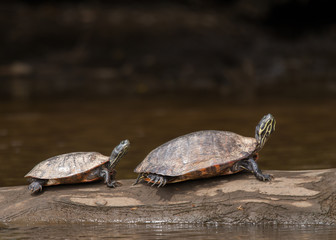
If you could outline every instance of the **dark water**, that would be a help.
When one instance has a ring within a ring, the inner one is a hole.
[[[264,114],[272,113],[277,121],[276,131],[261,152],[259,164],[262,169],[280,169],[287,170],[332,168],[336,167],[336,149],[335,145],[336,135],[336,99],[304,100],[285,100],[264,99],[248,102],[236,102],[214,97],[198,96],[159,96],[148,98],[118,98],[106,100],[76,100],[13,102],[0,102],[0,187],[27,184],[23,177],[35,164],[49,157],[64,153],[78,151],[97,151],[109,156],[113,148],[123,139],[131,140],[131,151],[122,159],[117,167],[118,178],[135,178],[134,167],[154,148],[171,139],[193,131],[209,129],[228,130],[247,136],[254,136],[255,126]],[[100,225],[48,226],[29,228],[19,228],[9,227],[1,228],[0,239],[23,238],[38,234],[39,238],[62,238],[62,233],[66,232],[70,238],[83,236],[88,238],[117,236],[121,238],[132,238],[163,239],[167,238],[220,239],[224,238],[235,239],[264,239],[268,238],[315,239],[320,238],[327,239],[336,233],[336,228],[326,226],[304,227],[281,227],[231,226],[157,225]]]

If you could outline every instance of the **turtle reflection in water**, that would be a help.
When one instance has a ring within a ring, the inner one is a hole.
[[[114,169],[117,164],[124,154],[127,153],[130,143],[128,140],[124,140],[117,146],[116,146],[109,157],[96,152],[77,152],[59,155],[48,159],[41,162],[37,165],[28,173],[24,176],[31,182],[28,188],[33,193],[40,191],[42,191],[42,186],[46,186],[62,184],[69,184],[85,182],[90,182],[102,179],[104,180],[108,187],[116,187],[117,183],[115,180],[115,175],[116,171]]]
[[[173,183],[192,179],[205,178],[221,175],[233,174],[243,170],[247,170],[253,173],[258,180],[263,181],[270,181],[272,176],[261,172],[256,162],[258,158],[258,153],[262,148],[275,128],[276,121],[272,115],[268,114],[261,119],[255,130],[255,138],[245,137],[232,132],[224,131],[199,131],[182,136],[172,140],[162,145],[150,152],[146,158],[136,167],[134,171],[139,174],[135,184],[143,180],[154,185],[163,186],[167,183]]]

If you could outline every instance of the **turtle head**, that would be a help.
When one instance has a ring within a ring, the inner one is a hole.
[[[126,139],[126,140],[121,141],[120,144],[115,147],[111,154],[108,168],[111,169],[112,169],[116,166],[119,161],[127,152],[130,146],[130,141]]]
[[[255,137],[257,141],[257,151],[259,151],[264,145],[273,131],[275,131],[275,128],[276,122],[274,118],[271,114],[267,114],[262,118],[256,127],[255,133]]]

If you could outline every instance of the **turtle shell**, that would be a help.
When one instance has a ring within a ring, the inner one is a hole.
[[[206,131],[200,131],[181,136],[170,141],[162,145],[150,152],[144,160],[138,165],[134,171],[138,173],[153,173],[165,176],[186,176],[180,180],[190,179],[200,177],[209,177],[213,176],[234,173],[227,170],[225,173],[225,169],[230,168],[235,162],[248,157],[255,153],[257,142],[255,138],[246,137],[227,131],[220,131],[208,130]],[[212,169],[212,172],[206,170]],[[197,172],[199,174],[192,174]],[[203,174],[205,176],[199,176]]]
[[[30,178],[46,179],[50,180],[45,185],[54,185],[64,183],[73,183],[93,181],[99,179],[99,171],[95,171],[98,167],[108,162],[110,158],[97,152],[75,152],[73,153],[69,153],[56,156],[45,160],[36,165],[32,170],[25,175],[25,177]]]

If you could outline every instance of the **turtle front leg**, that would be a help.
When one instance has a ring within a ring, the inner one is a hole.
[[[104,180],[104,181],[107,185],[108,187],[113,188],[118,186],[119,185],[117,181],[116,182],[115,177],[116,171],[114,170],[113,169],[111,174],[107,169],[101,169],[100,174],[100,175]]]
[[[237,163],[238,165],[237,167],[241,169],[247,170],[253,173],[258,180],[263,181],[271,181],[273,178],[273,176],[268,174],[263,174],[261,170],[259,169],[257,164],[254,160],[253,158],[250,158],[246,160],[243,160]]]
[[[28,185],[28,189],[31,191],[32,195],[33,193],[42,192],[42,186],[44,186],[46,184],[47,180],[33,178],[32,180],[31,178],[31,182],[29,186]]]

